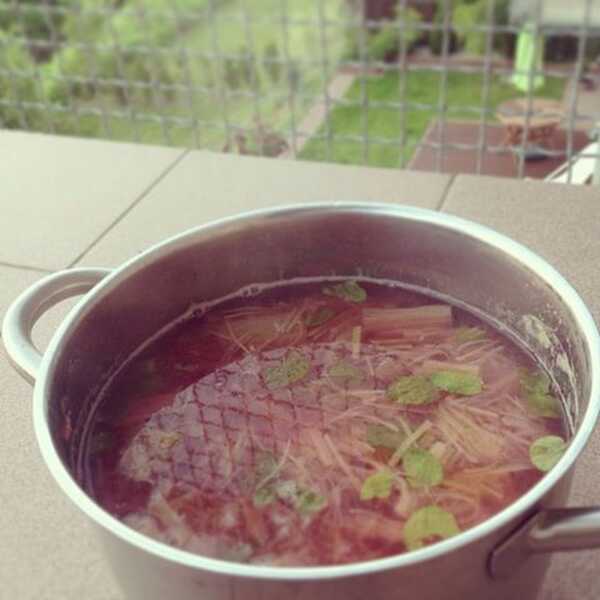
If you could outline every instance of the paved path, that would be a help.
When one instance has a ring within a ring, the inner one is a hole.
[[[296,132],[296,140],[292,136],[288,140],[288,149],[278,157],[280,158],[295,158],[301,151],[310,138],[317,132],[325,121],[327,117],[328,110],[332,110],[335,101],[343,98],[355,79],[355,74],[344,72],[337,72],[331,80],[327,88],[326,95],[322,95],[309,111],[304,119],[297,125]]]

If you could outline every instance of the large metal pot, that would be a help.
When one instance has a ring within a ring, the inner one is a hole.
[[[27,290],[9,309],[3,325],[3,341],[17,369],[35,383],[33,412],[37,439],[47,466],[66,495],[97,524],[113,567],[128,599],[229,600],[350,600],[408,598],[431,600],[483,597],[487,599],[534,598],[542,578],[550,551],[600,546],[600,509],[558,509],[566,500],[574,465],[594,427],[600,406],[600,338],[591,316],[577,293],[551,266],[522,246],[489,229],[442,213],[389,205],[327,204],[253,212],[200,227],[161,243],[115,270],[77,269],[52,274]],[[92,413],[97,392],[109,373],[141,343],[197,302],[220,298],[248,284],[316,275],[365,276],[390,279],[458,300],[500,324],[536,354],[563,392],[573,436],[569,448],[556,467],[515,503],[487,521],[449,540],[403,555],[343,566],[295,568],[253,566],[209,559],[172,548],[133,531],[99,507],[79,486],[76,479],[78,448],[82,426]],[[86,293],[61,325],[42,358],[34,347],[30,336],[34,321],[50,306],[64,297]]]

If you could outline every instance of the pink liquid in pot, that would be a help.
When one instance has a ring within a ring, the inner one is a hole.
[[[494,329],[465,312],[413,292],[366,282],[324,282],[274,287],[254,296],[237,298],[177,324],[125,367],[106,391],[85,446],[86,490],[107,510],[138,531],[182,549],[217,558],[267,565],[331,565],[366,560],[409,551],[451,536],[476,525],[507,506],[539,480],[565,450],[561,410],[547,380],[528,355]]]

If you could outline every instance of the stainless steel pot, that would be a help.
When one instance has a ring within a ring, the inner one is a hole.
[[[76,269],[49,275],[21,295],[8,310],[3,326],[3,339],[14,365],[28,380],[35,381],[33,410],[36,435],[45,461],[64,493],[97,524],[113,567],[128,598],[199,600],[336,600],[388,600],[394,598],[444,599],[535,597],[551,551],[600,546],[600,509],[561,509],[567,496],[574,465],[595,425],[600,407],[600,339],[592,318],[576,291],[549,265],[524,247],[490,229],[441,213],[390,205],[325,204],[254,212],[203,226],[163,242],[114,270]],[[97,392],[106,378],[139,344],[196,303],[221,297],[249,284],[316,275],[364,276],[397,280],[427,291],[460,300],[498,323],[535,353],[553,376],[564,395],[573,436],[569,448],[556,467],[515,503],[487,521],[449,540],[404,555],[343,566],[295,568],[252,566],[209,559],[172,548],[133,531],[101,509],[79,486],[75,477],[81,428],[92,413]],[[33,323],[49,307],[65,297],[86,293],[56,332],[43,358],[30,342]]]

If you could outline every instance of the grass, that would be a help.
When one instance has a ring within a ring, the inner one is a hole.
[[[214,149],[223,149],[228,132],[256,129],[257,123],[262,123],[288,137],[294,115],[297,122],[301,119],[327,83],[344,50],[344,40],[337,30],[327,29],[324,49],[317,24],[321,18],[332,21],[339,18],[345,6],[345,0],[332,0],[324,4],[316,0],[289,3],[285,13],[293,25],[288,26],[287,39],[282,25],[284,4],[279,0],[226,0],[218,3],[214,21],[204,20],[194,24],[181,39],[173,40],[173,55],[183,49],[190,57],[177,82],[187,87],[191,83],[198,91],[175,91],[170,98],[132,99],[126,106],[109,90],[77,104],[81,112],[101,109],[109,113],[124,113],[122,118],[110,116],[106,118],[87,114],[66,116],[79,121],[71,126],[89,137],[105,137],[124,141],[137,139],[142,142]],[[254,94],[252,85],[245,82],[234,88],[224,87],[222,77],[224,62],[198,57],[204,53],[238,57],[247,52],[256,66],[258,93]],[[273,79],[265,65],[265,49],[273,44],[278,48],[278,59],[294,61],[299,73],[298,94],[293,94],[286,74],[282,72],[278,81]],[[328,58],[328,69],[323,68],[323,54]],[[165,119],[155,119],[151,115],[164,115]],[[251,23],[246,20],[246,15],[251,15]],[[173,117],[187,122],[177,123]]]
[[[399,108],[367,107],[366,118],[363,105],[370,102],[385,103],[398,103],[400,99],[400,81],[398,73],[388,73],[381,76],[357,78],[344,99],[357,104],[350,106],[339,106],[331,111],[329,121],[323,124],[315,137],[306,144],[300,155],[302,159],[390,167],[404,166],[409,160],[431,121],[437,117],[437,108],[411,108],[406,111],[404,120]],[[483,103],[483,75],[463,73],[448,73],[446,102],[448,119],[479,121],[479,113],[464,110],[464,107],[481,107]],[[437,106],[440,101],[441,74],[431,71],[414,71],[408,73],[405,84],[406,102],[412,104],[417,103]],[[495,121],[493,113],[498,105],[506,100],[518,97],[520,92],[497,76],[491,82],[486,106],[492,111],[488,118],[489,123]],[[536,96],[560,100],[564,89],[564,79],[547,77],[543,87],[535,92]],[[359,136],[357,141],[339,140],[338,136]],[[371,139],[380,138],[382,142],[363,142],[366,136]],[[404,145],[400,142],[404,130]]]

